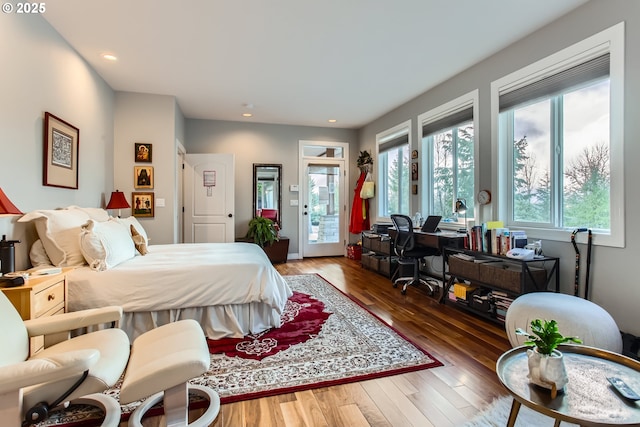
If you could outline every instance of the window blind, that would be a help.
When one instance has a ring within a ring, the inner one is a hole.
[[[398,147],[402,145],[406,145],[409,143],[408,134],[409,133],[405,133],[394,137],[384,142],[379,144],[379,148],[378,149],[379,153],[385,152]]]
[[[550,96],[566,92],[570,89],[575,88],[591,81],[594,81],[609,76],[610,60],[610,56],[608,52],[607,54],[597,57],[575,66],[513,90],[499,95],[499,108],[500,112],[507,110],[524,103],[550,97]]]
[[[440,131],[458,126],[459,125],[473,120],[473,107],[471,106],[462,109],[446,116],[431,122],[423,124],[423,130],[422,135],[425,137]]]

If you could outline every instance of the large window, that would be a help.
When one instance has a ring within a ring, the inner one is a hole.
[[[511,227],[535,229],[544,235],[543,231],[570,231],[577,228],[589,228],[600,236],[600,243],[604,242],[603,236],[617,237],[622,224],[616,224],[616,213],[622,202],[621,182],[615,174],[621,174],[622,163],[613,161],[620,158],[622,141],[611,136],[616,134],[613,130],[621,118],[621,100],[616,89],[621,83],[619,74],[615,71],[620,65],[619,53],[615,31],[609,31],[604,44],[602,33],[549,59],[522,74],[537,76],[502,81],[494,87],[499,108],[499,156],[505,154],[498,162],[501,166],[501,194],[505,196],[502,211]],[[619,244],[619,240],[611,239],[610,244]]]
[[[410,178],[410,157],[409,153],[410,141],[409,131],[412,121],[408,121],[377,135],[378,163],[377,193],[378,207],[378,217],[389,218],[391,214],[401,214],[410,215],[409,197]]]
[[[438,108],[419,116],[420,132],[422,139],[421,146],[423,170],[421,208],[424,215],[441,215],[445,223],[456,223],[464,227],[466,220],[474,219],[475,167],[474,109],[477,102],[477,90]],[[467,205],[467,210],[464,214],[455,211],[455,203],[459,198]]]

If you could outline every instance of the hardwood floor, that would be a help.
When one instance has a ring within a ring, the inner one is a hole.
[[[424,426],[447,427],[462,425],[495,397],[508,394],[495,376],[495,363],[500,355],[511,347],[502,326],[486,321],[449,305],[442,305],[420,288],[409,288],[406,295],[402,295],[399,289],[393,288],[389,279],[361,268],[359,262],[340,257],[297,260],[277,265],[278,271],[284,275],[317,273],[346,293],[356,298],[373,312],[412,340],[426,349],[446,366],[379,379],[223,405],[214,427],[341,427]]]

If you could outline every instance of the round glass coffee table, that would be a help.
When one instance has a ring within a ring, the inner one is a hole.
[[[515,423],[519,409],[523,405],[555,419],[555,426],[559,427],[561,420],[585,426],[640,426],[640,401],[631,401],[623,398],[610,384],[606,377],[618,377],[624,380],[635,392],[640,394],[640,362],[619,354],[586,346],[570,345],[563,345],[558,348],[564,355],[564,362],[570,382],[559,392],[555,398],[551,398],[551,391],[530,383],[527,377],[528,373],[527,347],[517,347],[503,354],[499,359],[496,366],[497,375],[502,383],[514,398],[507,426],[512,427]]]

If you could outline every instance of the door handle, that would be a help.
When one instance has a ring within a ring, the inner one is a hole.
[[[229,218],[232,218],[233,216],[230,212],[228,215]]]

